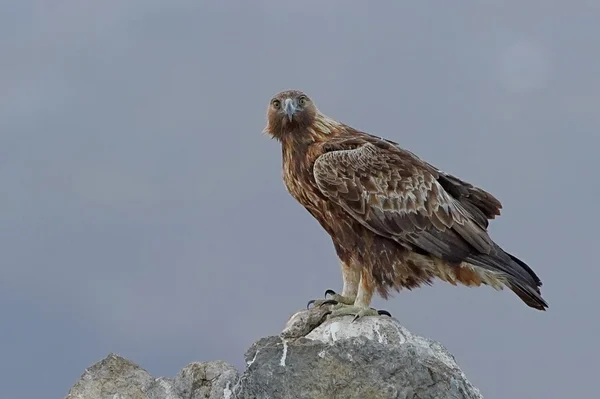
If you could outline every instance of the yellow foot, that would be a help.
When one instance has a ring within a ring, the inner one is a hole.
[[[368,307],[364,307],[339,303],[338,303],[331,312],[328,317],[330,318],[348,315],[352,315],[356,317],[351,321],[353,322],[362,317],[367,316],[378,316],[385,315],[391,317],[391,315],[388,311],[384,310],[377,310],[373,308]]]
[[[356,298],[346,297],[338,294],[334,291],[330,289],[325,291],[325,299],[314,300],[310,300],[307,305],[307,309],[309,309],[312,303],[314,307],[318,307],[329,304],[335,305],[339,303],[348,305],[352,305]],[[327,294],[331,295],[331,299],[327,299]]]

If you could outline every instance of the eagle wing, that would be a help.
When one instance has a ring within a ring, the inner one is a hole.
[[[499,201],[486,210],[475,201],[484,199],[485,192],[447,174],[443,174],[409,152],[388,144],[353,139],[343,143],[336,143],[330,151],[326,148],[324,153],[317,158],[313,166],[313,173],[318,189],[331,201],[338,205],[364,226],[377,234],[391,239],[412,250],[437,256],[453,264],[464,261],[491,271],[502,273],[528,292],[532,289],[537,293],[540,281],[529,267],[504,251],[492,241],[486,230],[487,219],[498,213]],[[460,195],[476,197],[471,201],[460,201]],[[450,195],[453,189],[456,196]]]
[[[408,153],[387,150],[368,142],[352,149],[326,152],[315,160],[313,172],[318,187],[325,196],[339,205],[363,225],[376,233],[406,244],[411,244],[436,256],[449,259],[471,251],[467,243],[482,253],[489,254],[493,247],[493,243],[481,223],[479,214],[474,217],[438,183],[439,173]]]
[[[489,223],[488,220],[493,219],[500,214],[502,207],[501,203],[491,194],[462,180],[457,177],[442,171],[430,164],[420,159],[414,154],[406,149],[402,149],[396,142],[362,132],[364,135],[376,140],[392,145],[397,151],[420,162],[426,168],[435,173],[433,174],[438,176],[438,181],[442,186],[451,196],[459,201],[469,212],[471,216],[482,228],[487,229]]]
[[[461,204],[467,210],[474,221],[486,230],[489,224],[489,219],[493,219],[500,214],[502,206],[500,202],[492,195],[481,189],[450,174],[444,172],[427,163],[423,162],[432,170],[435,170],[438,176],[438,181],[443,188],[454,198],[458,200]]]

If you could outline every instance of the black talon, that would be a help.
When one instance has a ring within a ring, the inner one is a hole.
[[[324,305],[329,305],[329,304],[333,305],[337,305],[338,303],[339,302],[333,299],[329,299],[322,302],[319,306],[320,307],[322,307]]]
[[[329,289],[325,291],[324,297],[326,298],[328,294],[334,296],[332,295],[336,295],[336,292],[330,289]],[[319,306],[321,306],[325,304],[336,304],[339,302],[332,300],[328,300],[326,301]],[[317,301],[315,300],[310,300],[307,304],[307,309],[310,309],[310,305],[315,303]]]
[[[332,313],[333,312],[329,310],[325,312],[322,316],[320,320],[321,323],[325,321],[328,318],[326,317]]]
[[[384,310],[379,310],[377,311],[379,315],[386,315],[390,317],[392,317],[391,315],[388,311]]]

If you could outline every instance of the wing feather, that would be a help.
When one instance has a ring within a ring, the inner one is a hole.
[[[494,249],[494,244],[485,230],[462,204],[451,196],[438,181],[439,175],[417,159],[366,142],[355,148],[326,152],[315,160],[313,172],[318,187],[324,195],[334,201],[365,226],[378,234],[391,238],[399,242],[408,242],[439,257],[453,259],[459,254],[468,254],[472,247],[483,254],[488,254]]]
[[[489,223],[489,219],[493,219],[500,214],[502,206],[499,200],[489,193],[462,180],[457,177],[440,170],[425,161],[419,160],[423,165],[438,175],[438,181],[443,188],[454,198],[460,202],[469,212],[473,220],[483,228],[486,229]],[[366,137],[384,142],[398,151],[416,159],[419,159],[416,155],[409,151],[400,147],[396,142],[362,132],[362,134]]]

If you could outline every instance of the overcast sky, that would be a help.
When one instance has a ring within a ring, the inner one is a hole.
[[[596,1],[463,0],[450,2],[246,1],[224,2],[136,0],[128,1],[18,0],[0,2],[0,313],[0,371],[3,397],[14,399],[63,397],[87,367],[115,351],[157,375],[172,376],[189,362],[223,359],[242,369],[244,352],[258,338],[279,333],[289,315],[329,288],[341,290],[341,273],[330,239],[306,211],[287,194],[281,179],[280,145],[262,134],[267,103],[275,92],[291,88],[305,90],[324,113],[360,129],[392,139],[429,162],[493,193],[504,205],[503,215],[491,223],[490,232],[498,243],[530,264],[544,282],[543,293],[551,308],[545,313],[528,308],[510,291],[452,286],[444,282],[374,302],[374,306],[388,310],[411,331],[439,341],[452,352],[470,380],[488,399],[590,397],[596,394],[600,332],[597,247],[599,185],[597,147],[600,143],[600,3]]]

